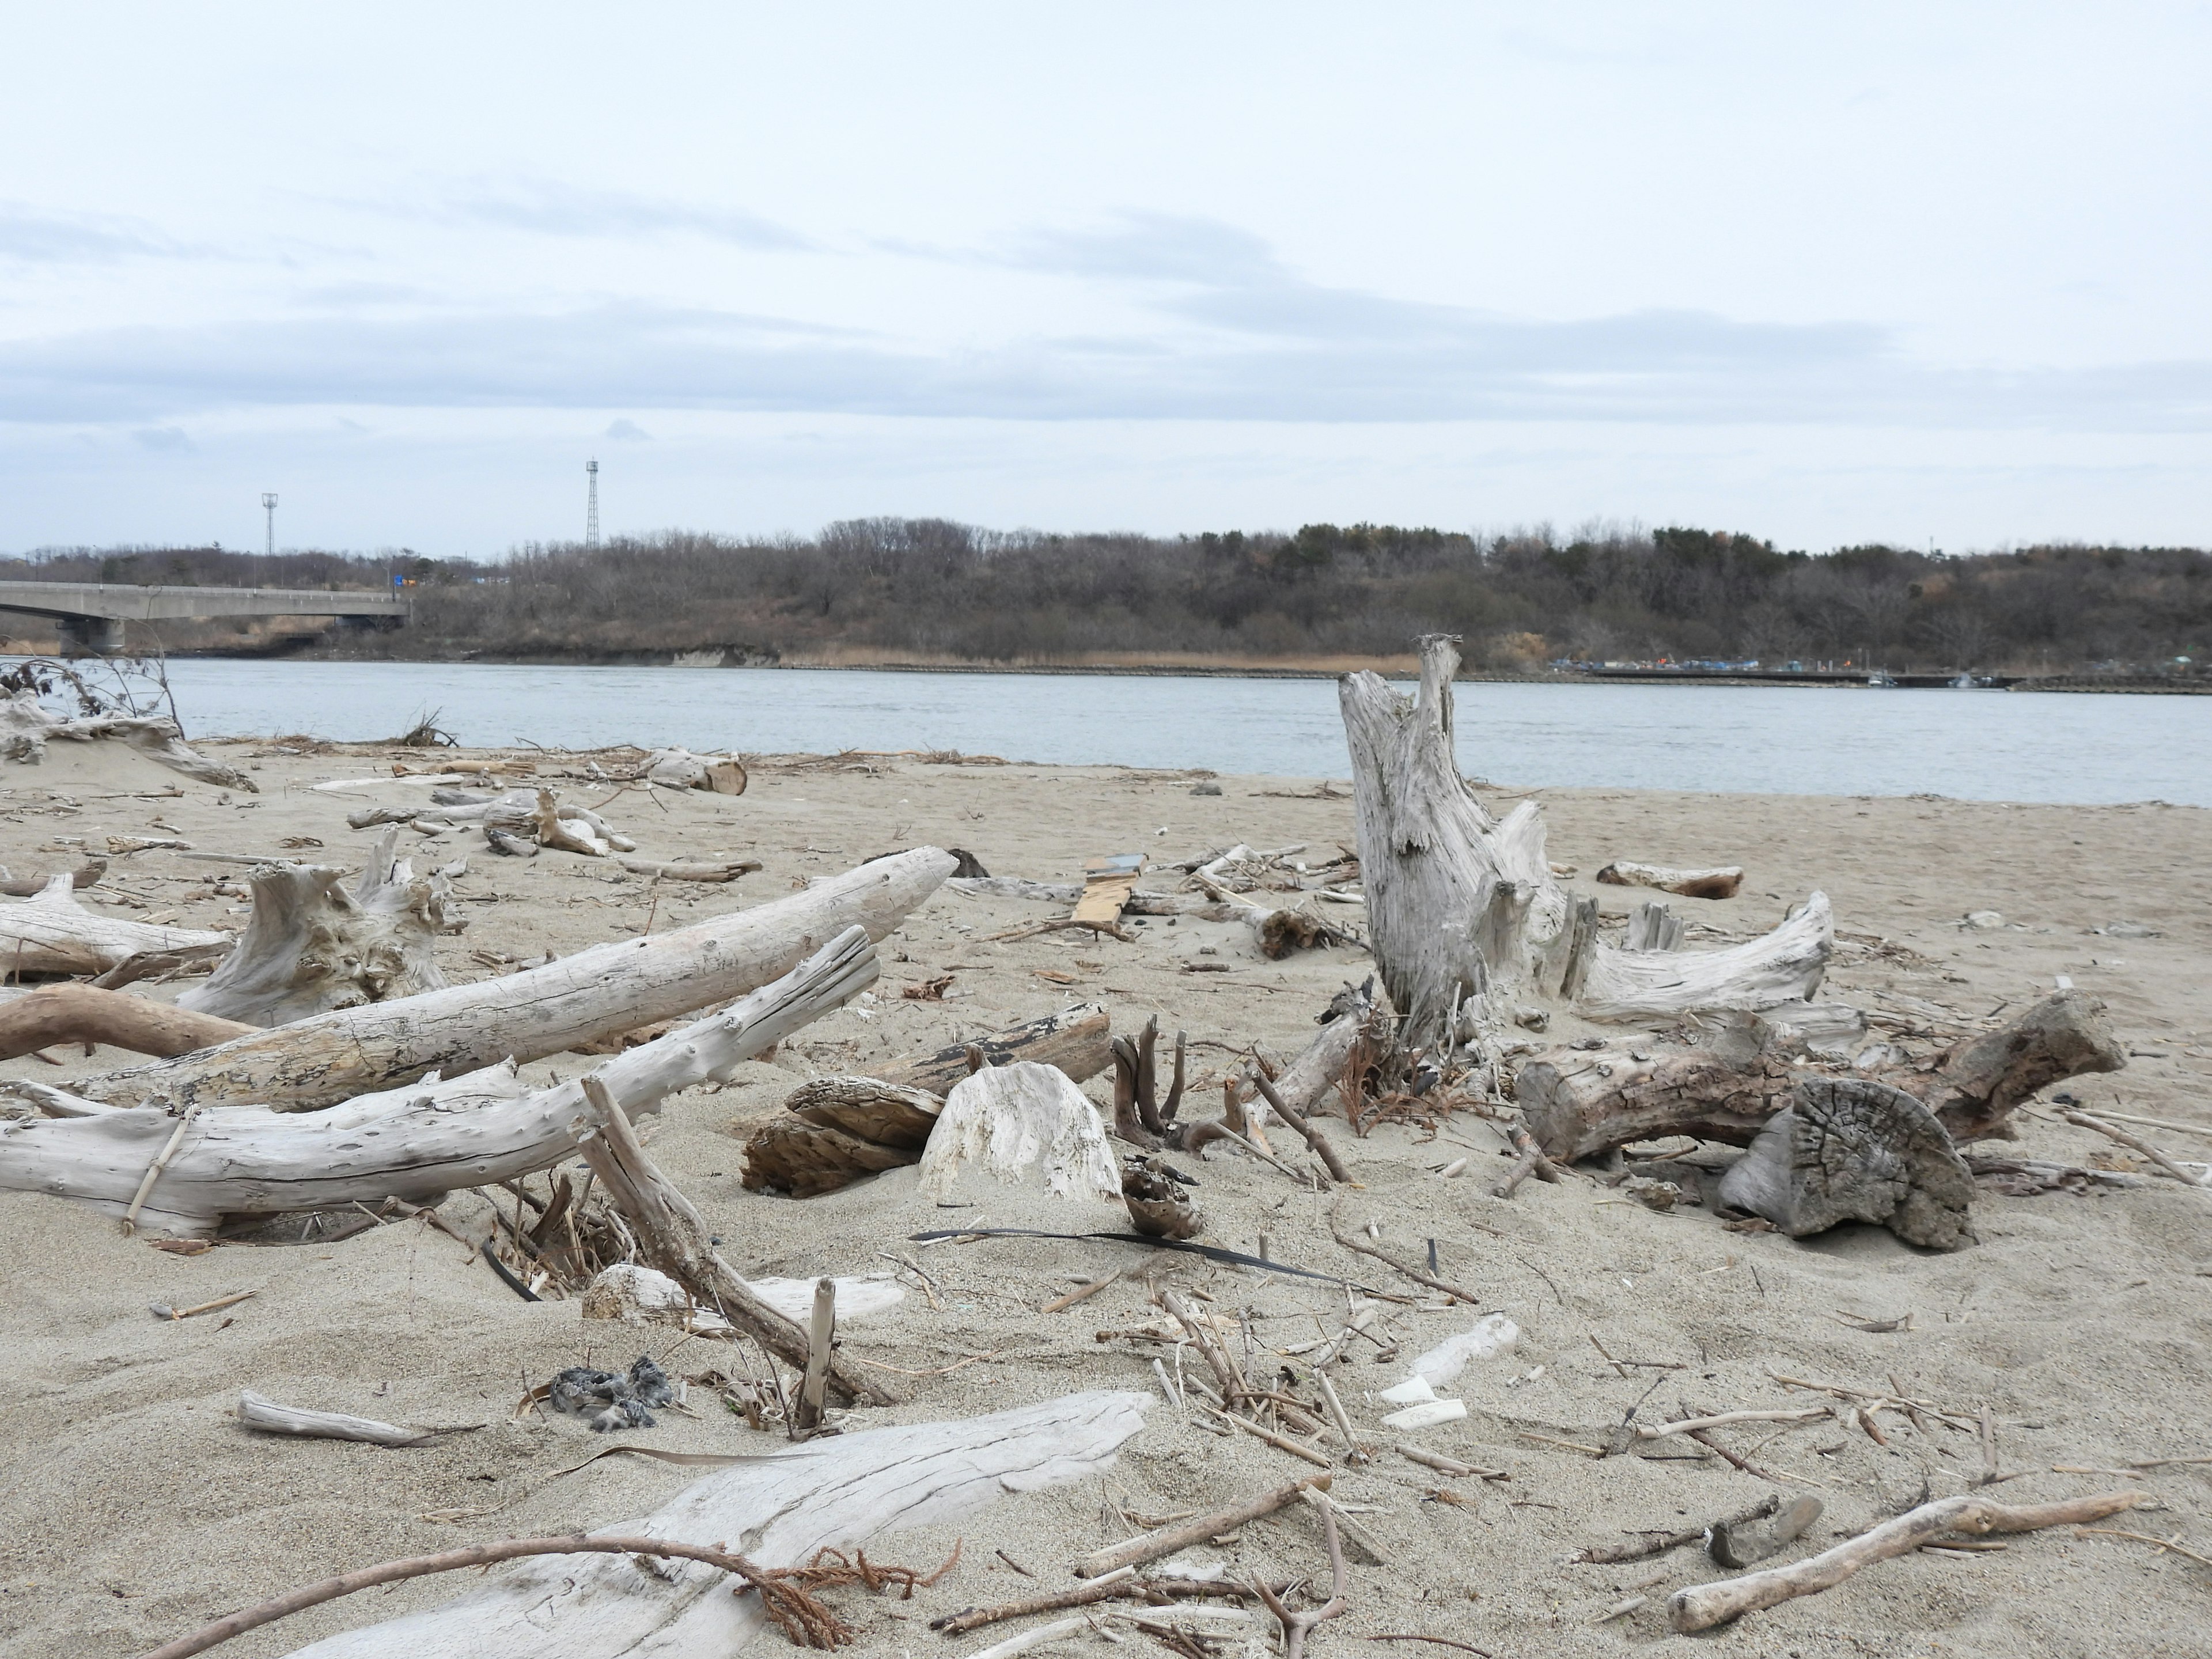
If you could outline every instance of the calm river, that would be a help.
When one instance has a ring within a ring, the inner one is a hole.
[[[338,741],[388,738],[429,711],[465,744],[587,747],[627,742],[756,752],[947,748],[1042,763],[1107,763],[1343,779],[1349,772],[1333,681],[1200,678],[310,662],[182,659],[171,664],[172,683],[189,733],[310,732]],[[1814,688],[1466,684],[1457,689],[1461,765],[1469,775],[1517,785],[1678,787],[1698,791],[1948,796],[2037,802],[2105,803],[2154,799],[2212,806],[2212,697]]]

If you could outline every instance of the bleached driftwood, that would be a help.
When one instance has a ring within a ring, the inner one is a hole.
[[[4,866],[0,866],[0,894],[17,897],[29,897],[44,891],[53,878],[52,874],[15,877]],[[97,884],[106,871],[108,860],[94,857],[73,872],[67,872],[74,887],[80,890]]]
[[[407,1448],[428,1443],[436,1437],[426,1432],[350,1415],[284,1407],[252,1390],[241,1390],[236,1416],[242,1426],[261,1432],[298,1437],[331,1438],[367,1443],[387,1448]]]
[[[955,877],[946,883],[948,890],[980,896],[1009,897],[1071,906],[1080,899],[1085,890],[1081,884],[1039,882],[1021,878],[985,876],[981,877]],[[1121,908],[1124,915],[1170,915],[1188,914],[1207,908],[1212,901],[1202,896],[1133,890],[1124,899]]]
[[[1791,1237],[1808,1237],[1850,1219],[1882,1224],[1909,1243],[1931,1249],[1954,1250],[1973,1240],[1969,1215],[1974,1179],[1938,1121],[1911,1094],[1863,1078],[1809,1078],[1792,1088],[1789,1104],[1763,1125],[1747,1153],[1723,1175],[1720,1192],[1724,1203],[1763,1217]]]
[[[70,981],[42,987],[0,1000],[0,1060],[14,1059],[64,1041],[101,1044],[144,1054],[164,1056],[186,1053],[250,1033],[254,1028],[239,1022],[180,1008],[121,992]]]
[[[119,740],[158,763],[203,782],[258,794],[258,786],[244,774],[200,754],[185,744],[176,722],[163,717],[106,714],[72,718],[52,715],[40,704],[36,693],[26,690],[0,701],[0,759],[31,764],[42,762],[49,741],[94,742],[106,739]]]
[[[718,884],[729,882],[764,867],[757,860],[727,860],[709,863],[660,861],[623,857],[619,861],[624,870],[655,879],[682,880]]]
[[[173,1138],[177,1143],[138,1212],[139,1231],[187,1237],[211,1232],[224,1219],[382,1202],[387,1196],[433,1204],[453,1190],[486,1186],[548,1168],[570,1156],[591,1123],[579,1081],[533,1090],[504,1061],[461,1077],[361,1096],[324,1112],[298,1113],[256,1105],[208,1105],[182,1122],[156,1106],[123,1108],[25,1083],[1,1085],[69,1116],[0,1125],[0,1188],[77,1199],[119,1217],[129,1211],[146,1172]],[[728,1075],[732,1068],[866,988],[879,972],[872,944],[856,925],[793,970],[720,1012],[610,1059],[595,1073],[625,1113],[653,1111],[665,1095]]]
[[[744,765],[732,755],[697,755],[679,747],[653,750],[649,754],[642,774],[647,782],[666,787],[703,790],[733,796],[744,793],[749,780]]]
[[[1554,1160],[1571,1161],[1634,1143],[1681,1134],[1747,1146],[1786,1101],[1803,1070],[1802,1048],[1790,1025],[1793,1004],[1717,1030],[1709,1042],[1693,1048],[1656,1050],[1649,1060],[1559,1049],[1522,1062],[1516,1083],[1516,1097],[1539,1145]],[[1956,1142],[2008,1133],[2008,1119],[2013,1108],[2052,1082],[2082,1073],[2118,1071],[2126,1059],[2093,999],[2073,990],[2049,997],[2002,1030],[1966,1039],[1924,1066],[1901,1057],[1867,1074],[1921,1101]]]
[[[1352,673],[1340,682],[1340,699],[1352,765],[1358,854],[1370,925],[1368,938],[1390,1001],[1401,1015],[1401,1046],[1435,1052],[1497,1027],[1516,1001],[1533,996],[1569,1001],[1590,1018],[1619,1018],[1678,1014],[1701,1007],[1751,1007],[1810,995],[1832,945],[1828,904],[1818,893],[1773,935],[1719,952],[1625,951],[1597,940],[1595,902],[1574,902],[1553,875],[1539,809],[1528,800],[1499,820],[1486,811],[1456,768],[1451,681],[1460,662],[1455,638],[1431,635],[1421,639],[1419,689],[1409,702],[1374,673]]]
[[[1150,1395],[1092,1391],[963,1421],[911,1425],[842,1435],[708,1475],[684,1489],[649,1516],[601,1528],[610,1533],[738,1547],[761,1568],[801,1565],[823,1548],[853,1549],[883,1532],[958,1521],[1005,1496],[1085,1479],[1111,1467],[1116,1450],[1141,1428]],[[463,1653],[483,1659],[728,1659],[763,1623],[757,1596],[734,1597],[722,1572],[689,1562],[668,1561],[665,1576],[643,1574],[622,1557],[550,1557],[505,1570],[447,1604],[319,1641],[295,1652],[291,1659],[419,1659],[426,1654]]]
[[[1820,1554],[1780,1567],[1679,1589],[1668,1600],[1669,1621],[1677,1633],[1693,1633],[1795,1598],[1826,1591],[1875,1562],[1907,1553],[1947,1534],[2021,1533],[2057,1525],[2085,1524],[2130,1509],[2144,1499],[2142,1492],[2124,1491],[2034,1505],[2005,1505],[1972,1492],[1923,1504]]]
[[[787,1363],[807,1368],[818,1407],[822,1386],[831,1384],[841,1404],[861,1400],[889,1404],[890,1398],[879,1385],[828,1352],[828,1343],[811,1344],[808,1334],[787,1316],[762,1299],[714,1249],[705,1223],[694,1207],[645,1154],[626,1114],[600,1078],[582,1079],[586,1132],[580,1147],[610,1200],[622,1213],[651,1265],[684,1286],[701,1305],[712,1310]],[[825,1300],[834,1302],[834,1285],[825,1278],[817,1285],[814,1310],[818,1320]]]
[[[670,1019],[762,987],[853,924],[879,940],[929,895],[954,865],[950,855],[932,848],[876,860],[781,899],[680,928],[591,948],[537,969],[305,1019],[198,1053],[82,1079],[75,1089],[97,1100],[130,1105],[157,1094],[177,1104],[247,1103],[303,1110],[326,1106],[369,1090],[392,1087],[435,1069],[450,1075],[507,1059],[527,1062],[605,1036]]]
[[[258,865],[246,874],[253,901],[248,923],[234,950],[210,978],[178,996],[179,1007],[263,1026],[280,1025],[325,1012],[419,994],[447,986],[434,957],[434,939],[447,928],[451,887],[439,874],[416,876],[408,860],[394,857],[397,828],[381,836],[367,866],[350,890],[343,885],[346,872],[330,866],[285,863]]]
[[[919,1191],[942,1203],[951,1200],[969,1172],[1079,1201],[1120,1202],[1121,1178],[1097,1110],[1064,1073],[1054,1066],[1017,1061],[1003,1066],[986,1066],[953,1086],[921,1161]]]
[[[225,933],[150,925],[94,913],[76,900],[71,875],[54,874],[33,898],[0,902],[0,971],[20,977],[27,974],[96,975],[110,971],[134,957],[158,955],[196,962],[223,954],[232,947],[232,936]]]
[[[1650,888],[1684,896],[1721,900],[1736,895],[1745,873],[1740,866],[1687,870],[1645,865],[1626,860],[1615,860],[1601,868],[1594,878],[1600,884]]]

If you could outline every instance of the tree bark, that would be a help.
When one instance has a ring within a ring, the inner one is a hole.
[[[74,1198],[118,1216],[127,1213],[146,1173],[174,1135],[178,1143],[139,1212],[139,1231],[191,1237],[213,1232],[227,1217],[264,1216],[398,1199],[434,1204],[448,1192],[519,1178],[567,1159],[591,1125],[580,1082],[532,1090],[505,1062],[447,1080],[364,1095],[326,1111],[301,1114],[238,1104],[205,1107],[184,1121],[157,1107],[117,1108],[34,1084],[8,1085],[64,1117],[0,1126],[0,1188]],[[704,1081],[726,1079],[733,1068],[843,1003],[876,981],[878,965],[865,930],[855,925],[793,970],[720,1012],[606,1060],[594,1074],[626,1113],[655,1110],[663,1097]]]
[[[1969,1218],[1974,1179],[1937,1120],[1914,1097],[1881,1083],[1860,1078],[1807,1078],[1795,1085],[1788,1105],[1761,1127],[1750,1149],[1722,1178],[1723,1202],[1764,1217],[1791,1237],[1810,1237],[1850,1219],[1882,1224],[1910,1244],[1951,1251],[1973,1240]]]
[[[209,979],[177,997],[181,1008],[264,1027],[286,1024],[321,1012],[421,994],[445,988],[447,981],[434,958],[434,941],[447,927],[451,885],[441,875],[416,876],[407,860],[395,858],[396,827],[380,836],[367,866],[349,891],[342,885],[345,872],[335,867],[283,863],[257,866],[246,876],[253,895],[249,923],[234,951]]]
[[[170,1056],[211,1046],[253,1031],[255,1027],[117,991],[69,981],[40,988],[0,1003],[0,1060],[14,1059],[60,1042],[76,1042],[106,1045],[149,1055]]]
[[[133,957],[159,954],[193,962],[223,954],[232,947],[232,936],[225,933],[155,926],[101,915],[88,909],[75,897],[73,876],[64,872],[52,876],[35,897],[0,904],[0,972],[20,978],[26,974],[96,975],[110,971]]]
[[[954,861],[935,848],[921,848],[870,864],[772,902],[662,933],[597,946],[538,969],[349,1010],[337,1010],[192,1054],[82,1080],[76,1088],[95,1100],[129,1104],[158,1095],[176,1105],[252,1103],[283,1109],[309,1110],[410,1080],[434,1069],[450,1076],[508,1058],[526,1061],[566,1051],[579,1043],[675,1018],[764,985],[855,923],[880,940],[935,889]]]

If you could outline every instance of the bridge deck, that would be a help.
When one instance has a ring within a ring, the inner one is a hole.
[[[254,615],[407,617],[411,603],[404,594],[363,590],[300,590],[0,580],[0,609],[52,617],[86,617],[131,622]]]

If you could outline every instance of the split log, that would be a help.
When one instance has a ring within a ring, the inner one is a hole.
[[[970,1071],[969,1048],[979,1048],[986,1064],[998,1066],[1018,1060],[1056,1067],[1078,1084],[1105,1070],[1111,1063],[1109,1023],[1104,1008],[1091,1003],[1035,1019],[1013,1029],[944,1047],[930,1055],[893,1064],[884,1073],[884,1080],[943,1095]]]
[[[407,860],[394,857],[397,828],[381,836],[368,865],[349,890],[343,885],[346,872],[331,866],[275,863],[258,866],[246,874],[253,902],[246,928],[231,954],[206,981],[177,997],[181,1008],[262,1026],[278,1026],[322,1012],[437,991],[447,984],[434,958],[434,939],[447,928],[451,885],[440,875],[416,876]]]
[[[795,1322],[764,1301],[714,1249],[705,1223],[693,1206],[645,1154],[625,1112],[599,1078],[581,1079],[587,1130],[580,1147],[611,1201],[625,1218],[650,1264],[684,1286],[702,1307],[710,1308],[787,1364],[805,1368],[817,1410],[809,1427],[818,1426],[822,1389],[830,1387],[841,1405],[865,1400],[878,1404],[891,1403],[887,1392],[830,1352],[828,1341],[815,1344]],[[834,1303],[834,1284],[825,1278],[816,1285],[815,1314],[817,1327]]]
[[[941,1204],[951,1200],[970,1175],[1074,1200],[1120,1203],[1120,1176],[1097,1110],[1064,1073],[1050,1066],[1020,1061],[978,1070],[953,1086],[921,1161],[919,1190]]]
[[[1536,804],[1527,800],[1501,820],[1488,814],[1458,771],[1455,751],[1451,681],[1460,662],[1454,638],[1432,635],[1421,639],[1419,690],[1409,702],[1374,673],[1355,673],[1340,681],[1340,698],[1352,765],[1358,854],[1370,923],[1368,939],[1390,1001],[1402,1017],[1399,1044],[1437,1054],[1499,1026],[1507,1010],[1530,995],[1572,1002],[1586,1017],[1609,1020],[1680,1014],[1699,1008],[1756,1008],[1812,994],[1833,945],[1829,903],[1819,892],[1771,936],[1719,951],[1621,951],[1597,940],[1595,901],[1574,902],[1557,881],[1545,853],[1545,830]]]
[[[253,1031],[252,1025],[83,983],[66,982],[41,987],[0,1002],[0,1060],[14,1059],[64,1041],[101,1044],[148,1055],[171,1056],[209,1047]]]
[[[43,760],[48,741],[93,742],[106,739],[119,740],[157,763],[199,781],[223,787],[258,793],[258,787],[246,775],[200,754],[185,745],[179,725],[167,718],[105,714],[73,718],[54,716],[40,706],[35,692],[25,690],[0,702],[0,759],[35,765]]]
[[[546,1169],[570,1157],[591,1123],[579,1081],[535,1090],[520,1080],[511,1060],[459,1077],[362,1096],[326,1111],[304,1114],[246,1105],[209,1105],[179,1119],[154,1105],[124,1109],[25,1082],[0,1085],[66,1116],[0,1126],[0,1188],[77,1199],[118,1217],[129,1213],[149,1170],[167,1148],[168,1158],[137,1212],[142,1232],[206,1236],[228,1218],[264,1216],[399,1200],[432,1205],[453,1190],[488,1186]],[[855,925],[792,971],[718,1013],[608,1060],[594,1074],[626,1113],[655,1110],[665,1096],[705,1081],[726,1079],[734,1067],[856,995],[878,977],[878,961],[865,931]]]
[[[801,1566],[824,1548],[851,1550],[881,1532],[960,1520],[1005,1495],[1086,1479],[1110,1466],[1116,1450],[1140,1429],[1150,1395],[1091,1392],[957,1422],[910,1425],[848,1434],[716,1472],[684,1488],[649,1516],[601,1529],[611,1534],[740,1545],[760,1568]],[[544,1557],[501,1572],[448,1603],[332,1637],[296,1650],[292,1659],[414,1659],[430,1653],[466,1653],[473,1659],[634,1659],[646,1652],[672,1659],[718,1659],[736,1650],[765,1623],[758,1595],[733,1596],[720,1571],[678,1560],[648,1576],[621,1557]]]
[[[1881,1224],[1908,1243],[1935,1249],[1957,1249],[1974,1238],[1969,1222],[1973,1177],[1938,1121],[1912,1096],[1870,1079],[1818,1078],[1803,1079],[1791,1091],[1790,1103],[1764,1125],[1746,1156],[1729,1169],[1720,1184],[1723,1203],[1764,1217],[1792,1238],[1812,1236],[1850,1219]]]
[[[17,897],[29,897],[43,892],[54,878],[52,874],[15,878],[3,866],[0,866],[0,894]],[[74,888],[80,890],[96,884],[104,875],[107,867],[107,860],[90,859],[76,871],[67,872]]]
[[[177,1105],[252,1103],[301,1111],[330,1105],[370,1089],[392,1087],[435,1069],[449,1076],[508,1058],[528,1062],[604,1036],[670,1019],[752,990],[784,974],[826,940],[856,924],[880,940],[933,890],[954,861],[940,850],[922,848],[867,865],[779,900],[665,933],[600,945],[524,972],[314,1017],[196,1054],[81,1080],[75,1088],[96,1100],[129,1104],[158,1095]]]
[[[1740,866],[1686,870],[1646,865],[1618,860],[1600,869],[1595,878],[1600,884],[1650,888],[1685,896],[1709,899],[1723,899],[1735,896],[1745,874]]]
[[[1693,1633],[1790,1600],[1829,1589],[1873,1563],[1910,1553],[1948,1533],[2023,1533],[2056,1525],[2087,1523],[2134,1507],[2145,1495],[2133,1492],[2118,1492],[2075,1499],[2034,1505],[2004,1505],[1971,1492],[1925,1504],[1814,1557],[1776,1568],[1678,1590],[1668,1601],[1670,1624],[1677,1633]]]
[[[63,872],[51,877],[43,889],[29,899],[0,904],[0,971],[20,978],[28,974],[98,975],[114,969],[134,957],[162,954],[188,961],[206,960],[231,950],[232,936],[225,933],[155,926],[100,915],[87,908],[74,896],[74,877]]]
[[[1570,1162],[1632,1143],[1682,1134],[1747,1146],[1804,1074],[1790,1005],[1717,1028],[1705,1047],[1659,1052],[1648,1060],[1559,1049],[1523,1062],[1516,1084],[1516,1099],[1541,1148],[1553,1159]],[[2004,1029],[1961,1041],[1925,1068],[1909,1061],[1877,1067],[1870,1077],[1912,1096],[1929,1109],[1956,1143],[2008,1133],[2011,1109],[2050,1084],[2081,1073],[2118,1071],[2126,1059],[2093,999],[2071,990],[2045,1000]]]
[[[862,1077],[832,1076],[813,1079],[793,1092],[783,1103],[791,1115],[772,1120],[752,1134],[746,1146],[743,1184],[750,1190],[779,1192],[800,1200],[841,1189],[860,1178],[918,1162],[945,1103],[928,1091]]]

